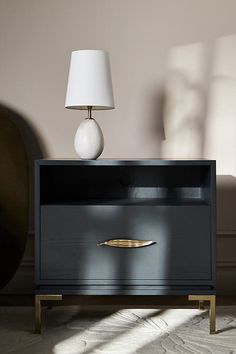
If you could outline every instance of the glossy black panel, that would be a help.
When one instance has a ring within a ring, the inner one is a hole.
[[[103,160],[91,161],[69,160],[38,160],[36,165],[36,283],[38,292],[51,293],[55,291],[67,294],[140,294],[147,295],[162,294],[215,293],[215,162],[206,160]],[[156,242],[148,247],[128,249],[106,247],[98,247],[97,243],[116,238],[151,240]]]

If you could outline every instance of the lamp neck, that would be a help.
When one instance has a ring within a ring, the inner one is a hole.
[[[88,118],[86,119],[92,119],[92,106],[88,106]]]

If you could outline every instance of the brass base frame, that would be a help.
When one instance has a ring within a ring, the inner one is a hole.
[[[55,301],[62,300],[62,295],[53,295],[55,294],[45,295],[41,294],[39,295],[35,295],[35,333],[40,334],[41,334],[42,320],[41,302],[44,301]]]
[[[204,301],[206,301],[210,302],[209,312],[210,326],[210,334],[215,334],[216,332],[216,299],[215,295],[189,295],[188,298],[189,301],[199,301],[199,309],[203,310],[204,308]]]
[[[202,310],[204,309],[204,302],[206,301],[210,303],[209,313],[210,321],[210,334],[215,334],[216,332],[216,299],[215,295],[189,295],[188,298],[189,301],[198,301],[199,303],[199,309]],[[41,302],[44,301],[58,301],[62,300],[62,295],[56,294],[52,294],[48,295],[35,295],[35,333],[40,334],[41,334],[42,320]]]

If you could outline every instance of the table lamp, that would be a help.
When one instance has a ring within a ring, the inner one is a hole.
[[[102,153],[104,145],[104,140],[101,128],[92,116],[92,110],[105,110],[114,108],[114,104],[110,66],[109,55],[106,51],[100,50],[79,50],[72,52],[70,66],[66,99],[65,107],[70,109],[87,110],[88,114],[85,120],[80,125],[75,135],[74,146],[77,153],[82,159],[97,159]]]

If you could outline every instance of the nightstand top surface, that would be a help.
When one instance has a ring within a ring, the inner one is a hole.
[[[80,165],[103,166],[111,166],[134,165],[148,165],[152,166],[157,165],[155,166],[168,165],[213,165],[217,162],[215,160],[201,159],[102,159],[92,160],[70,159],[42,159],[34,161],[40,165]]]

